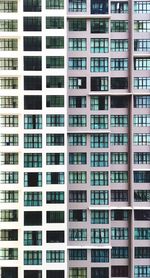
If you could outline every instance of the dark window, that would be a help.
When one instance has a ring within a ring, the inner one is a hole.
[[[144,259],[149,259],[150,257],[150,247],[135,247],[135,258],[143,259],[146,258]]]
[[[18,268],[16,267],[1,267],[1,278],[18,278]]]
[[[24,56],[24,70],[31,71],[40,71],[42,68],[42,57],[40,56]]]
[[[35,110],[42,109],[42,96],[32,95],[25,95],[24,98],[24,109],[27,110]]]
[[[46,68],[64,68],[64,56],[47,56],[46,59]]]
[[[64,278],[64,270],[47,270],[46,273],[46,278]]]
[[[24,76],[24,90],[42,90],[42,76]]]
[[[107,14],[108,12],[108,0],[92,0],[91,3],[91,14]]]
[[[64,88],[64,76],[47,76],[46,79],[46,88]]]
[[[128,106],[128,97],[118,96],[112,96],[111,99],[111,108],[127,108]]]
[[[86,210],[69,210],[69,221],[73,221],[77,222],[80,221],[78,222],[82,221],[80,222],[85,221],[87,220],[87,215]]]
[[[56,230],[58,231],[47,231],[46,236],[46,242],[49,243],[63,243],[64,241],[64,231],[60,231]]]
[[[27,172],[29,173],[24,173],[24,186],[27,187],[33,187],[31,186],[35,187],[42,186],[42,173],[38,172]]]
[[[27,12],[40,12],[41,10],[41,0],[24,0],[24,11]]]
[[[91,77],[91,91],[107,91],[108,89],[108,77]]]
[[[109,262],[109,250],[103,249],[105,250],[94,249],[96,250],[92,249],[91,252],[91,262],[100,263],[104,263]]]
[[[29,211],[27,212],[28,211],[24,212],[24,225],[27,226],[37,226],[42,225],[42,212],[40,211],[36,212],[38,211]]]
[[[69,31],[86,31],[86,19],[70,19],[69,22]]]
[[[49,95],[51,96],[46,96],[46,107],[64,107],[64,96],[60,95],[59,96],[53,95]]]
[[[41,51],[42,49],[42,41],[40,36],[35,36],[37,37],[33,36],[35,37],[31,36],[32,37],[25,36],[24,39],[24,51]]]
[[[134,220],[139,221],[137,220],[144,221],[149,221],[150,219],[150,211],[148,210],[135,210],[134,215]]]
[[[129,215],[128,211],[124,210],[113,210],[111,213],[111,220],[116,221],[125,220],[123,221],[128,220],[128,213]]]
[[[62,36],[52,36],[48,37],[47,35],[46,40],[46,48],[49,49],[63,49],[64,47],[64,37]]]
[[[63,29],[64,27],[64,18],[62,17],[46,17],[46,29]]]
[[[134,182],[137,183],[149,183],[150,181],[150,171],[134,171]]]
[[[109,278],[109,268],[91,268],[91,278]]]
[[[49,223],[64,223],[64,211],[47,211],[46,218],[46,222]]]
[[[127,89],[128,87],[128,78],[111,78],[111,89]]]
[[[87,260],[87,250],[85,249],[70,249],[69,252],[69,260]]]
[[[108,33],[109,22],[108,19],[91,19],[91,33]]]
[[[0,240],[3,241],[14,241],[18,240],[18,230],[1,230],[0,233]]]
[[[112,266],[111,269],[111,276],[114,277],[128,277],[128,266],[120,266],[120,264],[118,268],[118,266]]]
[[[24,27],[24,31],[41,31],[42,26],[41,23],[41,17],[24,17],[23,25]]]
[[[25,270],[24,273],[24,278],[42,278],[42,271],[40,270]]]

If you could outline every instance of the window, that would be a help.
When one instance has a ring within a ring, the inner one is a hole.
[[[4,191],[0,191],[0,203],[17,203],[18,201],[18,191],[2,190]]]
[[[111,171],[111,183],[127,183],[128,181],[128,172],[126,171]]]
[[[87,230],[85,229],[69,229],[69,241],[86,241],[87,239]]]
[[[101,244],[109,243],[109,229],[105,229],[101,228],[102,229],[91,229],[91,243],[97,243],[95,244],[103,243]]]
[[[96,33],[94,34],[99,33],[108,33],[109,23],[108,19],[91,19],[91,33]],[[106,3],[105,1],[104,3]]]
[[[52,250],[54,251],[46,251],[46,262],[49,263],[64,263],[65,261],[65,256],[64,251],[56,250],[58,251]]]
[[[46,96],[46,107],[64,107],[64,96],[60,95],[58,96],[52,95],[48,95],[50,96]]]
[[[111,155],[111,164],[128,164],[128,153],[122,152],[118,152],[116,153],[112,152]]]
[[[111,190],[111,202],[128,202],[128,191],[126,190]]]
[[[24,214],[24,226],[41,226],[42,224],[42,212],[40,211],[25,211]]]
[[[64,202],[64,192],[60,191],[62,192],[46,192],[46,203],[49,204],[63,204]]]
[[[24,36],[24,51],[41,51],[42,49],[42,38],[39,36]]]
[[[42,251],[24,251],[24,265],[42,265]]]
[[[42,129],[42,115],[38,115],[34,114],[36,115],[32,115],[26,114],[28,115],[24,115],[24,129]]]
[[[68,64],[69,70],[85,70],[86,68],[86,58],[69,58],[68,60]]]
[[[94,267],[95,268],[91,268],[91,278],[97,278],[95,277],[100,278],[109,278],[109,268],[103,267],[98,268]]]
[[[135,247],[135,258],[140,259],[145,259],[143,258],[148,259],[150,258],[150,247]]]
[[[24,148],[42,148],[42,134],[24,134]]]
[[[54,114],[50,115],[51,114],[47,115],[46,116],[46,126],[49,127],[53,127],[55,126],[60,127],[64,126],[64,115],[62,114]]]
[[[134,51],[143,51],[141,52],[145,51],[144,52],[150,51],[150,40],[146,39],[148,40],[144,39],[135,39],[134,42]]]
[[[91,38],[90,47],[91,47],[90,50],[91,48],[91,53],[108,53],[109,49],[108,50],[109,46],[109,42],[108,39],[104,38],[105,39],[99,38]]]
[[[108,127],[108,116],[106,115],[91,115],[91,126],[90,124],[91,129],[107,129]]]
[[[38,246],[42,245],[42,231],[24,231],[24,246]]]
[[[90,182],[91,186],[108,186],[108,172],[104,171],[99,172],[97,171],[93,171],[95,172],[91,172],[91,181],[90,179],[91,183]]]
[[[108,97],[106,96],[91,96],[90,99],[91,110],[95,111],[102,110],[108,110]]]
[[[46,88],[64,88],[64,76],[47,76],[46,79]]]
[[[87,250],[85,249],[70,249],[69,252],[69,260],[87,260]]]
[[[105,0],[92,0],[91,3],[91,14],[108,14],[108,0],[104,1]]]
[[[69,12],[86,12],[86,0],[69,0]]]
[[[64,211],[47,211],[46,218],[46,222],[49,223],[64,223]]]
[[[46,175],[46,184],[64,184],[65,180],[64,182],[64,172],[47,172]]]
[[[86,106],[86,96],[69,96],[69,108],[85,108]]]
[[[69,19],[69,31],[86,31],[86,19]]]
[[[0,248],[0,260],[18,260],[18,249],[16,248]]]
[[[46,145],[49,146],[64,146],[64,134],[46,134]]]
[[[0,126],[3,127],[18,127],[19,120],[18,119],[18,115],[1,115],[0,118]]]
[[[150,108],[150,96],[134,96],[134,108]]]
[[[120,20],[112,20],[111,23],[111,32],[127,32],[128,30],[128,21]]]
[[[150,78],[148,77],[135,77],[134,80],[134,88],[137,89],[150,89]]]
[[[128,258],[128,247],[112,247],[111,252],[111,258],[114,259],[123,259]]]
[[[111,127],[128,127],[128,115],[111,115]]]
[[[75,190],[77,191],[70,190],[69,193],[69,202],[76,202],[74,203],[81,202],[86,202],[87,200],[87,195],[86,191],[81,190],[79,191]]]
[[[149,145],[150,143],[150,134],[146,133],[134,133],[134,135],[133,139],[134,145]]]
[[[46,59],[46,68],[64,68],[64,56],[47,56]]]
[[[113,133],[115,134],[111,134],[110,137],[110,141],[111,145],[127,145],[128,143],[128,134],[124,133],[119,133],[121,134],[117,133]]]
[[[148,171],[134,171],[134,182],[137,183],[149,183],[150,181],[150,172]]]
[[[7,77],[9,78],[5,77],[1,77],[3,78],[0,78],[0,89],[6,90],[7,88],[7,90],[10,89],[18,89],[18,78],[14,77]]]
[[[69,77],[69,89],[86,89],[86,77]]]
[[[91,262],[99,263],[102,262],[100,263],[105,263],[109,262],[109,250],[103,249],[105,250],[94,249],[96,250],[92,249],[91,252]]]
[[[90,157],[91,163],[91,165],[89,166],[94,167],[108,167],[108,153],[101,152],[99,153],[91,153]]]
[[[40,153],[25,153],[24,156],[24,167],[30,168],[30,167],[32,168],[33,167],[37,168],[42,167],[42,154]]]
[[[119,267],[117,266],[111,266],[111,276],[114,277],[128,277],[128,266],[123,266],[119,265]]]
[[[128,51],[128,40],[124,39],[111,39],[111,51],[120,52],[124,52]]]
[[[137,115],[134,115],[134,126],[136,126],[145,127],[150,126],[150,115],[148,114],[141,114]]]
[[[86,153],[69,153],[69,163],[70,165],[85,164],[87,163]]]
[[[69,126],[72,127],[86,127],[86,115],[69,115]]]
[[[46,48],[49,49],[63,49],[64,47],[64,37],[62,36],[47,36],[46,39]]]
[[[150,70],[150,59],[148,58],[134,58],[134,70]]]
[[[27,110],[41,110],[42,108],[42,96],[38,95],[25,95],[24,98],[24,109]],[[35,126],[36,128],[36,123],[37,119],[36,119],[38,116],[37,116],[36,116],[32,118],[33,123],[33,127]],[[40,118],[41,117],[43,116],[39,116]],[[35,125],[34,123],[35,120]],[[29,115],[28,117],[30,117]]]
[[[24,175],[24,187],[41,187],[42,185],[42,173],[40,172],[25,172]]]
[[[126,58],[112,58],[111,61],[111,71],[116,71],[120,70],[125,71],[123,70],[128,70],[128,59]]]
[[[42,76],[24,76],[24,90],[42,90]]]
[[[86,222],[87,220],[87,211],[85,210],[69,210],[69,221],[72,222]]]
[[[17,241],[18,239],[18,230],[16,229],[17,230],[13,229],[14,230],[10,229],[9,230],[7,229],[8,230],[1,229],[0,234],[0,241]]]
[[[46,29],[64,29],[64,17],[46,17]]]
[[[69,278],[76,278],[74,277],[83,278],[87,278],[87,269],[85,268],[69,268]]]
[[[121,77],[117,78],[119,77],[115,78],[111,78],[111,89],[119,90],[118,89],[120,90],[121,89],[128,89],[128,78],[123,78],[125,77],[119,78]]]
[[[40,56],[24,56],[24,70],[29,71],[41,71],[42,69],[42,57]]]
[[[148,190],[135,190],[134,193],[134,201],[137,202],[149,202],[150,200],[150,191]]]
[[[93,72],[108,72],[108,58],[91,58],[90,71]]]
[[[139,220],[142,221],[149,221],[150,217],[150,211],[146,210],[135,210],[134,216],[134,220],[139,221]]]
[[[137,32],[149,32],[150,30],[150,21],[146,20],[135,20],[134,23],[134,31]]]
[[[46,278],[64,278],[64,270],[47,270],[46,273]]]
[[[69,142],[69,146],[86,146],[87,140],[87,136],[84,134],[79,134],[73,133],[75,134],[69,134],[68,140]]]
[[[149,240],[150,238],[150,228],[135,228],[134,231],[134,239],[137,240]]]
[[[16,210],[0,210],[0,221],[3,222],[17,222],[18,220],[18,211]]]
[[[111,2],[111,13],[128,13],[128,2],[120,2],[116,1],[118,2]]]
[[[109,204],[109,200],[108,191],[106,190],[92,190],[91,193],[91,205],[107,205]]]
[[[118,96],[112,96],[111,99],[111,108],[128,108],[128,97],[126,97],[120,96],[122,97]]]
[[[4,171],[6,172],[0,172],[0,183],[3,184],[1,183],[8,184],[15,184],[19,182],[19,176],[17,171],[6,171],[8,172]]]
[[[19,142],[18,141],[19,137],[18,139],[18,134],[1,134],[0,139],[0,145],[3,146],[18,146]]]
[[[18,163],[18,153],[1,153],[0,157],[0,161],[2,165],[17,165]]]
[[[5,12],[7,13],[11,12],[9,13],[16,12],[17,12],[17,2],[15,1],[9,1],[3,0],[5,1],[1,1],[0,6],[0,12],[4,12],[5,14]]]
[[[0,58],[0,70],[17,70],[18,68],[18,59],[14,58]]]
[[[121,221],[119,220],[126,221],[127,221],[129,217],[129,212],[126,210],[112,210],[111,215],[111,220],[114,221],[114,220],[117,221]]]
[[[25,192],[24,195],[24,206],[42,206],[42,193],[40,192]]]
[[[46,242],[49,243],[63,243],[64,241],[64,231],[47,231],[46,234]]]
[[[68,44],[69,46],[69,51],[86,51],[87,47],[86,49],[86,39],[84,38],[69,38]]]
[[[145,1],[136,1],[134,4],[134,12],[137,13],[149,13],[150,11],[150,3]]]
[[[18,41],[19,40],[15,39],[1,38],[0,41],[0,51],[17,51],[18,49]]]
[[[10,97],[8,96],[6,97],[0,97],[0,108],[18,108],[18,97],[17,97],[13,96],[15,97],[10,96]]]
[[[64,153],[47,153],[46,156],[46,165],[64,165]]]
[[[31,11],[36,12],[40,12],[41,10],[41,0],[24,0],[24,11],[27,12],[33,12]]]
[[[24,270],[24,278],[42,278],[42,270]]]
[[[83,184],[87,182],[87,176],[85,171],[77,171],[79,172],[74,171],[70,171],[69,174],[69,182],[70,184],[74,184],[78,183],[76,184],[80,183]]]
[[[114,240],[128,240],[128,228],[124,228],[114,227],[116,228],[111,228],[111,239]]]
[[[149,277],[150,270],[150,266],[148,265],[136,265],[134,268],[134,274],[135,276],[133,277],[137,278],[141,277],[141,278],[145,277]]]
[[[5,32],[14,32],[15,30],[15,33],[18,29],[18,22],[17,20],[13,20],[9,19],[11,20],[6,19],[2,20],[1,18],[0,23],[0,31]]]
[[[37,17],[33,16],[35,17],[23,17],[23,30],[26,31],[40,31],[42,30],[42,26],[41,17]]]
[[[93,148],[108,148],[108,134],[104,134],[103,133],[99,134],[95,134],[90,136],[90,142],[91,140],[90,147]]]
[[[95,210],[91,211],[91,224],[109,224],[109,212],[106,210]]]
[[[108,91],[108,77],[91,77],[91,91]]]
[[[137,164],[149,164],[150,162],[150,153],[144,152],[135,152],[134,155],[134,163]]]
[[[64,1],[62,0],[46,0],[46,9],[63,9],[64,7]]]

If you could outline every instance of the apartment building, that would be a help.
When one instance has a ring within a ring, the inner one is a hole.
[[[1,129],[0,142],[0,278],[109,278],[113,277],[138,278],[150,277],[150,212],[149,208],[150,194],[150,82],[150,1],[130,0],[0,0],[0,125]]]

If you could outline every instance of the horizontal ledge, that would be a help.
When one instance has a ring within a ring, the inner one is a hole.
[[[112,246],[108,245],[104,246],[105,245],[101,246],[100,245],[94,246],[96,245],[92,246],[94,245],[91,246],[87,245],[89,246],[84,245],[86,246],[82,245],[83,246],[79,245],[81,246],[67,246],[67,249],[112,249]]]
[[[111,18],[111,14],[86,14],[80,13],[82,14],[67,14],[67,19],[74,18],[83,18],[87,19],[96,18],[103,18],[101,19],[106,18],[106,19],[109,18],[107,19]]]
[[[81,134],[87,134],[87,133],[91,134],[95,133],[93,134],[102,133],[111,133],[111,131],[109,130],[105,131],[107,130],[92,130],[94,131],[90,130],[92,131],[87,130],[83,131],[85,130],[82,131],[78,130],[74,130],[72,131],[67,131],[68,134],[80,133]]]

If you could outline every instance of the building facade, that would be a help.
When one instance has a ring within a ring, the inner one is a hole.
[[[122,277],[129,278],[150,277],[150,212],[149,208],[150,194],[150,172],[149,167],[150,155],[150,1],[124,0],[8,0],[0,0],[0,125],[1,129],[0,152],[0,278],[101,278]]]

